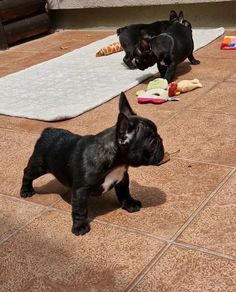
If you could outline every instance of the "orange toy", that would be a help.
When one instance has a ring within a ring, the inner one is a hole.
[[[117,42],[113,43],[105,47],[104,47],[101,49],[96,53],[96,57],[99,57],[108,55],[118,52],[122,51],[123,49],[120,43],[121,42]]]

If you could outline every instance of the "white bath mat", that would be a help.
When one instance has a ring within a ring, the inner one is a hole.
[[[118,41],[118,37],[115,35],[103,39],[71,52],[59,57],[4,77],[0,79],[0,114],[22,117],[47,121],[52,121],[71,118],[91,109],[109,100],[120,93],[136,85],[156,73],[157,69],[156,65],[144,71],[127,69],[123,64],[124,51],[104,57],[95,57],[95,53],[103,47],[111,43]],[[193,34],[195,49],[196,50],[206,45],[224,33],[224,28],[219,28],[215,29],[194,29]]]

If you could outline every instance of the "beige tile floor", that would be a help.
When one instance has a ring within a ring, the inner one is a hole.
[[[23,170],[36,140],[42,129],[48,126],[62,127],[81,134],[95,133],[116,122],[118,99],[116,98],[93,110],[71,120],[49,123],[5,116],[0,117],[0,291],[163,291],[183,292],[192,291],[236,291],[236,94],[236,51],[221,51],[219,47],[222,37],[194,54],[202,61],[199,66],[189,66],[187,62],[178,66],[177,80],[197,78],[202,82],[203,88],[181,95],[179,102],[170,102],[157,106],[149,104],[139,105],[135,99],[135,93],[138,89],[145,88],[147,81],[127,91],[127,95],[132,106],[136,112],[151,119],[157,124],[164,141],[166,149],[170,152],[180,151],[172,157],[170,162],[159,167],[146,167],[130,170],[131,190],[135,197],[143,201],[143,210],[134,214],[130,214],[120,209],[113,191],[99,198],[91,198],[90,203],[91,232],[83,237],[75,237],[71,232],[70,200],[68,191],[49,174],[35,181],[35,188],[40,193],[27,200],[19,198],[19,191]],[[0,52],[0,76],[4,76],[68,52],[113,33],[112,31],[66,31],[56,33],[12,47],[8,51]]]

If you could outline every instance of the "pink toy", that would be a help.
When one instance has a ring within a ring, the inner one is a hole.
[[[220,48],[224,50],[236,50],[236,36],[225,36],[222,43],[221,42],[221,46]]]
[[[139,103],[148,103],[161,104],[167,102],[168,100],[163,98],[155,97],[137,97],[138,104]]]

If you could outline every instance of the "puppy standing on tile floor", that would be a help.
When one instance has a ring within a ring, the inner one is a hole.
[[[150,66],[149,64],[157,63],[158,69],[162,78],[167,79],[168,83],[173,80],[176,70],[177,65],[182,62],[187,58],[188,58],[192,65],[196,65],[200,63],[200,61],[195,59],[193,55],[194,45],[192,34],[192,26],[188,21],[184,20],[183,16],[179,15],[179,22],[175,22],[167,28],[166,32],[162,33],[157,36],[153,37],[147,34],[143,37],[144,39],[140,41],[139,46],[137,46],[134,52],[134,56],[136,65],[139,69],[144,70]]]
[[[100,195],[114,187],[121,207],[129,212],[133,212],[138,211],[141,207],[141,202],[132,198],[129,191],[129,179],[128,170],[129,166],[137,167],[144,165],[159,165],[164,159],[164,149],[161,137],[158,135],[156,125],[151,121],[135,114],[131,108],[124,93],[121,93],[119,103],[119,113],[116,125],[101,132],[96,135],[80,136],[63,129],[47,128],[42,132],[41,136],[36,143],[33,153],[24,172],[20,196],[25,197],[31,197],[35,192],[32,184],[35,179],[47,173],[51,173],[61,182],[72,189],[72,217],[73,221],[72,232],[76,235],[82,235],[90,231],[88,220],[87,202],[90,195]]]
[[[183,12],[181,11],[178,16],[174,10],[171,10],[169,14],[169,20],[157,21],[153,23],[147,24],[133,24],[119,28],[117,30],[117,35],[119,36],[119,40],[123,49],[124,49],[125,53],[123,60],[127,67],[134,70],[137,66],[133,61],[134,57],[134,53],[141,40],[143,39],[144,35],[148,35],[149,37],[153,37],[158,35],[164,32],[175,22],[188,23],[188,21],[184,19]],[[152,66],[156,63],[156,60],[151,58],[146,58],[146,65],[145,63],[146,68]]]

